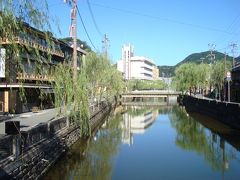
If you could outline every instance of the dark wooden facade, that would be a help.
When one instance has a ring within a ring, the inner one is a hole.
[[[231,80],[232,78],[230,91],[231,93],[231,100],[232,102],[236,102],[240,103],[240,64],[237,65],[232,69],[231,74]]]
[[[14,39],[10,41],[1,34],[0,41],[1,54],[0,71],[0,114],[9,113],[21,113],[31,111],[32,107],[37,107],[44,109],[53,107],[54,94],[52,88],[52,81],[54,81],[51,74],[55,66],[59,63],[66,62],[71,63],[73,48],[67,44],[49,35],[50,33],[42,32],[26,24],[24,24],[23,30],[17,33]],[[78,64],[80,64],[81,57],[87,53],[79,48],[78,55]],[[24,92],[26,96],[21,96],[22,92]],[[1,70],[2,66],[6,68]],[[17,46],[17,52],[15,51]]]

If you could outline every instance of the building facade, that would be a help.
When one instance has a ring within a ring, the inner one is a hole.
[[[122,49],[122,58],[121,60],[117,62],[117,68],[121,73],[122,71],[125,80],[135,79],[144,80],[157,80],[159,75],[159,72],[157,67],[153,61],[145,57],[141,56],[134,56],[134,50],[132,45],[128,44],[129,45],[124,45]]]
[[[131,67],[130,75],[130,79],[150,80],[154,80],[153,73],[155,64],[150,60],[144,57],[140,56],[133,56],[135,57],[131,57],[130,61]]]
[[[122,48],[122,61],[123,65],[124,79],[128,79],[127,80],[131,79],[131,59],[134,55],[134,49],[132,45],[130,44],[126,45],[125,44]]]
[[[67,44],[55,38],[48,32],[42,32],[24,23],[22,29],[14,34],[14,38],[10,40],[5,36],[4,32],[1,33],[0,44],[0,114],[11,113],[21,113],[31,111],[32,107],[37,107],[44,109],[53,107],[54,97],[52,86],[54,80],[51,75],[55,66],[59,63],[67,62],[71,64],[73,49]],[[80,65],[81,57],[86,53],[82,50],[78,50],[78,65]]]

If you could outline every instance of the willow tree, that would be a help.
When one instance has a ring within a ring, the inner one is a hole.
[[[197,64],[196,70],[197,78],[196,76],[197,81],[197,85],[202,94],[204,94],[204,90],[206,93],[206,91],[209,87],[210,81],[210,66],[208,64],[202,63],[198,65]]]
[[[124,83],[121,75],[113,65],[111,65],[111,62],[107,56],[103,54],[91,52],[91,53],[87,54],[85,61],[84,70],[85,68],[86,76],[88,81],[88,85],[89,93],[91,101],[92,102],[96,99],[100,100],[101,101],[103,97],[107,100],[112,100],[112,96],[120,94],[123,91]]]
[[[53,82],[55,101],[55,107],[59,107],[60,113],[61,114],[65,116],[67,116],[71,119],[72,123],[79,125],[80,129],[80,135],[82,136],[86,136],[90,135],[91,131],[91,129],[89,123],[89,116],[90,118],[89,109],[89,101],[88,96],[87,81],[85,71],[82,67],[77,75],[77,83],[73,82],[72,73],[72,69],[73,68],[68,65],[70,64],[58,64],[55,68],[55,70],[53,74],[54,82]]]
[[[196,67],[197,65],[193,63],[185,63],[187,64],[183,64],[176,69],[175,72],[175,77],[173,78],[174,84],[175,82],[176,89],[182,91],[182,93],[189,91],[190,93],[191,94],[193,90],[196,90],[197,84],[197,73],[196,71],[197,67]]]
[[[216,91],[215,99],[218,95],[219,99],[221,99],[221,91],[223,88],[226,75],[226,72],[230,69],[231,65],[229,62],[225,63],[224,61],[221,61],[214,63],[212,66],[211,79],[213,87],[217,90]]]

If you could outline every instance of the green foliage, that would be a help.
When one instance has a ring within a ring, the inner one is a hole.
[[[124,86],[124,82],[121,75],[117,70],[111,63],[109,59],[105,55],[92,52],[87,54],[84,65],[84,69],[85,69],[88,82],[88,88],[91,99],[92,102],[95,98],[101,101],[103,97],[108,100],[111,100],[114,95],[120,95],[123,90]]]
[[[145,80],[129,80],[127,83],[127,88],[129,91],[138,90],[161,90],[166,89],[167,85],[164,81],[160,80],[151,81]]]
[[[86,41],[83,41],[79,39],[77,39],[77,46],[82,48],[84,50],[88,52],[91,52],[92,50],[90,46],[88,45]],[[65,38],[59,39],[66,43],[70,45],[71,45],[73,41],[71,37],[67,37]]]
[[[194,53],[190,55],[180,62],[174,66],[158,66],[160,74],[160,76],[168,77],[169,76],[174,76],[176,71],[175,71],[177,67],[178,67],[183,64],[188,63],[202,64],[201,63],[207,64],[211,64],[215,63],[211,61],[208,55],[211,53],[209,51],[205,51],[205,52],[198,53]],[[215,62],[222,61],[225,57],[225,55],[224,54],[220,52],[215,51],[213,52],[215,55]],[[226,59],[228,62],[232,62],[232,57],[227,55],[226,58]]]
[[[197,83],[197,78],[196,80],[197,75],[196,68],[197,65],[193,63],[186,63],[177,68],[175,72],[176,76],[173,79],[175,85],[177,90],[181,91],[183,93],[188,90],[189,90],[191,94],[191,90]]]
[[[0,35],[3,40],[7,40],[8,44],[6,45],[0,45],[6,47],[7,52],[6,57],[6,65],[11,68],[6,69],[6,80],[9,84],[15,82],[15,77],[17,73],[26,73],[26,69],[25,65],[31,66],[31,62],[30,58],[34,59],[34,66],[31,73],[35,75],[42,75],[44,71],[42,61],[39,50],[35,48],[28,46],[16,43],[16,36],[23,36],[27,39],[37,36],[38,32],[32,31],[32,36],[27,35],[27,33],[31,28],[29,24],[34,27],[43,31],[48,31],[51,29],[48,14],[48,6],[46,0],[21,0],[17,1],[5,0],[0,0]],[[19,90],[20,94],[20,98],[23,103],[26,103],[25,90],[21,85]],[[51,47],[52,42],[49,36],[46,34],[46,40]],[[18,79],[18,84],[23,85],[24,83],[24,79]],[[46,58],[50,63],[50,58]],[[31,57],[28,55],[31,54]]]
[[[225,56],[226,55],[220,52],[216,51],[213,52],[215,56],[214,62],[213,60],[212,62],[209,56],[210,52],[209,51],[205,51],[205,52],[198,53],[194,53],[185,58],[183,61],[179,62],[176,66],[179,66],[185,63],[193,63],[200,64],[202,63],[211,64],[215,62],[224,60]],[[226,60],[230,62],[232,61],[232,57],[227,55],[226,58]]]
[[[198,65],[193,63],[186,63],[181,65],[177,68],[175,72],[176,76],[173,79],[175,87],[175,88],[183,93],[189,92],[192,93],[193,91],[196,92],[196,90],[203,92],[207,90],[211,90],[212,87],[218,90],[219,93],[222,88],[224,83],[224,81],[226,74],[225,74],[227,70],[229,70],[231,66],[229,62],[225,62],[223,61],[219,61],[215,63],[210,65],[206,64],[203,63]]]
[[[80,130],[81,136],[86,136],[90,135],[91,132],[89,124],[89,105],[87,93],[88,92],[87,85],[86,75],[84,69],[80,69],[82,70],[78,73],[77,79],[77,83],[73,83],[72,72],[72,68],[66,64],[58,64],[55,69],[54,73],[53,74],[54,81],[53,83],[55,99],[55,107],[59,107],[60,113],[61,113],[65,116],[69,116],[73,122],[79,125],[80,126]]]
[[[216,63],[212,65],[211,78],[211,84],[217,91],[219,95],[218,95],[220,100],[221,97],[220,92],[223,87],[225,78],[226,77],[226,73],[231,67],[231,63],[229,62],[225,64],[224,62],[216,62]]]

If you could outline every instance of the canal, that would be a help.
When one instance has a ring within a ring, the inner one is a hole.
[[[125,113],[119,113],[106,119],[97,132],[88,140],[80,140],[72,146],[72,148],[62,156],[43,178],[43,180],[60,179],[64,180],[83,179],[100,179],[104,180],[111,179],[164,179],[168,180],[175,179],[192,179],[196,180],[231,179],[239,179],[240,175],[240,132],[232,129],[214,120],[198,114],[187,113],[184,107],[176,106],[162,106],[157,108],[149,107],[128,107]]]

